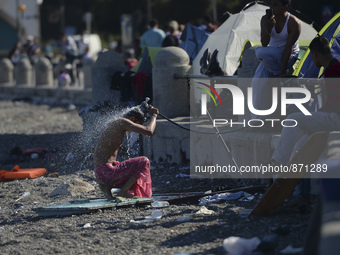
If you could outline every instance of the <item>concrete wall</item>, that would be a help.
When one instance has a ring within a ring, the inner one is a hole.
[[[0,90],[1,98],[6,98],[11,99],[17,97],[30,97],[39,101],[49,103],[71,103],[83,105],[92,105],[92,89],[85,89],[81,86],[77,86],[62,88],[58,88],[57,81],[53,79],[53,72],[51,64],[46,58],[42,57],[38,61],[35,66],[31,66],[30,62],[26,59],[21,60],[14,69],[14,67],[10,60],[5,58],[0,60]],[[87,72],[91,71],[87,68]]]
[[[128,70],[124,63],[123,59],[121,55],[113,51],[107,51],[99,53],[98,57],[92,69],[92,99],[94,103],[106,101],[117,103],[119,103],[120,93],[119,91],[110,90],[111,78],[115,71],[120,71],[124,72]]]
[[[176,47],[167,47],[158,52],[155,58],[155,65],[152,72],[153,84],[153,102],[155,106],[157,106],[161,113],[169,117],[189,116],[190,110],[189,89],[185,80],[174,80],[174,74],[188,74],[191,67],[189,64],[190,63],[190,59],[187,53],[183,49]]]
[[[190,91],[185,80],[174,80],[174,74],[186,74],[190,73],[191,67],[189,64],[190,60],[188,54],[183,50],[177,47],[167,47],[158,52],[155,58],[155,65],[152,72],[153,82],[153,104],[163,115],[184,126],[189,127],[190,121],[189,117],[190,113]],[[188,161],[190,157],[190,132],[180,128],[169,122],[163,119],[159,115],[157,122],[157,126],[154,135],[149,139],[144,140],[144,151],[148,151],[149,156],[156,160],[163,160],[168,162],[183,163]]]
[[[144,150],[147,156],[157,161],[163,161],[176,163],[180,164],[183,163],[187,163],[190,157],[190,132],[186,130],[180,128],[172,124],[166,120],[159,117],[157,121],[156,128],[155,132],[153,136],[149,138],[144,138],[143,144],[145,145]],[[189,117],[178,117],[176,118],[172,118],[172,122],[173,121],[188,128],[190,123]]]

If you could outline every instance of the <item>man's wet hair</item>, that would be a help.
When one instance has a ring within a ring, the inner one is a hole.
[[[128,119],[132,117],[134,117],[136,122],[140,122],[144,123],[147,119],[146,114],[138,107],[134,107],[132,108],[122,117],[127,118],[128,118]]]
[[[311,43],[310,42],[309,48],[311,52],[315,52],[316,51],[322,54],[331,54],[331,50],[328,39],[324,37],[320,36],[315,38],[314,38]]]

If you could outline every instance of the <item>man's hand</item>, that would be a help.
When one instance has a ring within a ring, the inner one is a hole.
[[[268,19],[267,15],[266,15],[264,16],[263,17],[263,22],[264,28],[266,33],[271,35],[273,27],[274,27],[276,23],[275,16],[276,15],[272,15],[272,17]]]
[[[148,114],[151,116],[155,115],[156,117],[159,113],[159,110],[158,109],[153,107],[152,105],[148,111]]]
[[[266,14],[261,18],[261,43],[263,47],[264,47],[268,46],[272,32],[272,30],[276,23],[275,16],[273,15],[269,20]]]

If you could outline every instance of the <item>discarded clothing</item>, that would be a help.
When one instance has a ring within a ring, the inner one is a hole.
[[[150,198],[152,195],[152,188],[150,170],[150,162],[145,156],[133,158],[122,162],[116,161],[112,163],[106,163],[100,166],[95,169],[95,176],[98,183],[111,187],[125,183],[128,179],[133,178],[139,178],[132,186],[128,192],[134,196],[138,196],[142,198]]]
[[[135,98],[136,104],[140,104],[142,101],[144,92],[144,88],[147,80],[148,73],[141,72],[137,72],[139,73],[136,73],[134,77],[133,76],[132,85],[133,89],[137,92],[135,94],[136,96],[136,100]]]

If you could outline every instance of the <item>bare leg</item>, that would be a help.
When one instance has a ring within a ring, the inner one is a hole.
[[[132,195],[128,193],[128,191],[132,186],[138,179],[139,178],[131,178],[127,180],[121,188],[121,189],[117,194],[117,196],[126,197],[126,198],[130,198],[134,197]]]
[[[111,187],[107,186],[108,185],[99,184],[99,187],[100,189],[103,193],[106,199],[107,198],[108,200],[112,200],[115,198],[112,195],[111,191]]]

